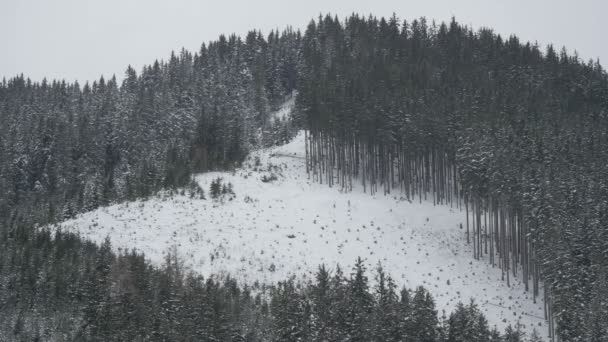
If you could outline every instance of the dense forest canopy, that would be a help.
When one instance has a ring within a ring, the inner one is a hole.
[[[467,236],[475,248],[475,258],[485,258],[502,269],[506,283],[513,276],[522,277],[536,298],[542,280],[552,335],[564,341],[606,341],[608,327],[608,249],[608,77],[598,61],[583,62],[575,55],[549,47],[544,51],[511,35],[507,40],[488,29],[475,31],[456,22],[434,24],[423,18],[409,22],[397,19],[353,16],[342,21],[329,15],[310,22],[304,34],[289,29],[264,36],[253,30],[243,39],[234,35],[203,45],[196,54],[184,50],[144,68],[139,74],[129,66],[121,85],[113,78],[82,85],[56,81],[32,82],[21,75],[0,83],[0,241],[3,253],[0,272],[3,312],[19,336],[25,323],[36,321],[35,311],[48,318],[50,301],[70,298],[72,306],[60,309],[66,320],[55,330],[82,339],[124,338],[187,339],[195,331],[168,325],[173,313],[224,316],[240,333],[200,330],[196,334],[231,334],[233,340],[294,340],[279,312],[309,328],[314,320],[332,325],[346,324],[343,317],[326,316],[305,300],[293,302],[294,298],[306,297],[316,287],[300,290],[288,282],[278,287],[268,310],[264,303],[242,304],[252,298],[233,294],[245,290],[234,284],[203,283],[178,273],[177,260],[162,269],[153,268],[137,255],[114,256],[107,246],[95,246],[79,240],[77,236],[53,237],[34,228],[38,225],[60,220],[110,203],[149,196],[159,190],[192,186],[192,173],[236,167],[253,147],[271,144],[289,136],[296,128],[307,130],[307,169],[317,181],[350,190],[354,181],[363,182],[366,191],[400,192],[410,200],[431,200],[438,204],[459,206],[468,212]],[[144,304],[157,303],[149,309],[159,315],[152,337],[109,321],[102,327],[90,323],[112,312],[129,317],[145,312],[127,306],[133,303]],[[400,316],[398,304],[405,297],[389,293],[389,304],[359,288],[356,309],[366,314],[349,318],[364,324],[379,305],[394,305],[381,313]],[[297,89],[297,111],[291,122],[273,121],[268,114]],[[421,341],[452,341],[436,323]],[[171,304],[200,303],[204,310],[195,314]],[[227,307],[248,309],[251,315],[226,315]],[[261,329],[256,338],[243,338],[252,327]],[[302,340],[314,340],[310,331],[297,332]],[[347,331],[366,340],[371,331]],[[334,295],[344,297],[346,289],[336,286]],[[66,284],[88,284],[88,290],[70,287]],[[39,292],[51,285],[56,290],[52,295]],[[335,337],[347,332],[327,330]],[[130,280],[119,280],[126,271]]]
[[[458,304],[450,314],[438,315],[432,295],[422,286],[415,289],[399,288],[380,265],[372,272],[367,271],[361,259],[357,260],[351,272],[345,275],[338,265],[333,272],[323,265],[318,268],[315,279],[303,284],[289,278],[273,286],[239,284],[230,277],[203,276],[187,272],[174,252],[168,254],[163,267],[152,267],[143,256],[134,252],[113,253],[109,239],[100,246],[80,240],[76,235],[44,231],[31,238],[18,240],[0,240],[0,338],[7,341],[282,341],[396,341],[503,341],[516,342],[523,341],[524,333],[519,325],[509,326],[503,333],[490,326],[476,303]],[[374,282],[367,278],[370,273],[375,277]]]
[[[202,46],[199,52],[193,54],[184,50],[165,61],[146,66],[140,74],[130,67],[126,71],[121,85],[114,79],[97,81],[82,86],[61,81],[34,83],[20,75],[0,85],[0,191],[5,195],[0,198],[0,213],[12,226],[22,221],[28,224],[66,218],[84,210],[90,210],[110,202],[147,196],[160,189],[187,185],[192,172],[229,168],[244,158],[251,147],[273,141],[271,123],[268,113],[290,95],[295,86],[297,57],[300,34],[289,29],[282,33],[272,32],[266,39],[259,32],[251,31],[244,40],[233,35]]]
[[[547,315],[552,330],[565,341],[589,341],[608,336],[608,302],[600,300],[608,294],[608,167],[608,78],[598,61],[585,63],[564,49],[558,54],[551,45],[544,54],[537,46],[521,42],[514,36],[504,39],[487,28],[475,31],[454,21],[437,25],[422,19],[402,23],[395,17],[386,19],[364,18],[355,15],[342,22],[328,15],[310,23],[302,40],[300,77],[298,81],[300,120],[310,133],[307,149],[309,171],[319,181],[349,189],[356,178],[370,191],[403,191],[408,198],[432,199],[435,203],[461,206],[470,213],[471,222],[467,222],[467,237],[474,246],[476,259],[486,254],[490,262],[501,267],[508,283],[510,274],[532,280],[532,290],[535,296],[539,293],[539,280],[544,281]]]

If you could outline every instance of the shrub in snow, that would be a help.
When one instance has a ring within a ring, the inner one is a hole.
[[[194,198],[197,197],[201,199],[205,199],[204,191],[197,182],[193,179],[192,179],[188,186],[188,190],[190,198]]]
[[[218,198],[221,193],[222,187],[222,178],[218,177],[212,181],[210,186],[210,190],[209,190],[211,198],[215,199]]]
[[[276,175],[273,173],[271,173],[270,176],[264,175],[263,174],[261,181],[267,183],[272,182],[278,179]]]

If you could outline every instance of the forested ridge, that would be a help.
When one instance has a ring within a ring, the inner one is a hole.
[[[278,123],[274,124],[268,116],[295,88],[297,50],[300,34],[289,29],[282,33],[272,32],[266,39],[259,32],[251,31],[244,41],[236,36],[222,36],[193,54],[185,50],[145,67],[139,75],[129,66],[120,85],[115,78],[98,80],[82,86],[61,81],[32,82],[21,75],[0,84],[0,191],[4,194],[0,199],[0,216],[8,226],[28,225],[63,219],[113,202],[146,197],[161,189],[187,186],[193,172],[232,168],[244,158],[252,147],[272,143]]]
[[[551,45],[543,54],[538,46],[521,42],[514,35],[505,40],[488,29],[475,31],[454,21],[437,25],[422,19],[402,23],[395,17],[386,19],[364,18],[355,15],[343,21],[327,16],[309,24],[302,42],[302,66],[298,83],[300,119],[309,130],[307,149],[307,169],[318,181],[349,190],[357,180],[372,194],[377,191],[403,193],[409,200],[426,199],[467,210],[466,237],[474,247],[474,257],[486,259],[503,270],[503,278],[508,284],[511,276],[521,277],[535,297],[539,294],[539,281],[544,283],[547,317],[553,337],[568,341],[600,341],[608,337],[608,303],[604,299],[608,291],[608,210],[608,136],[608,78],[598,61],[585,63],[564,49],[558,54]]]
[[[337,274],[330,280],[322,268],[315,284],[282,283],[257,297],[233,281],[183,274],[176,256],[162,268],[153,268],[137,253],[112,254],[109,242],[99,247],[68,234],[39,232],[36,227],[116,202],[148,197],[162,189],[189,189],[193,195],[205,196],[190,177],[196,172],[234,168],[255,147],[279,142],[298,128],[307,129],[307,169],[315,180],[349,190],[354,182],[362,182],[367,192],[398,193],[411,200],[431,200],[437,204],[458,207],[469,212],[466,227],[468,241],[475,246],[475,258],[484,258],[503,270],[505,282],[520,276],[536,297],[542,281],[552,337],[566,341],[605,341],[608,335],[608,221],[607,164],[608,77],[598,62],[582,62],[577,56],[520,42],[514,35],[505,40],[488,29],[475,31],[454,21],[440,24],[354,15],[342,21],[327,15],[311,22],[303,35],[290,29],[265,36],[254,30],[244,38],[222,36],[193,53],[184,50],[137,72],[129,66],[120,85],[114,77],[83,85],[61,81],[32,82],[23,76],[1,81],[0,90],[0,243],[1,332],[13,340],[261,340],[346,340],[487,341],[492,334],[474,304],[458,307],[452,316],[438,319],[426,290],[416,290],[413,299],[422,311],[405,314],[408,291],[397,294],[391,280],[379,289],[368,290],[361,263],[350,278]],[[297,89],[294,121],[272,121],[268,114]],[[416,328],[401,321],[420,320],[430,325]],[[501,340],[521,341],[513,329]],[[468,329],[470,335],[454,330],[457,324]]]

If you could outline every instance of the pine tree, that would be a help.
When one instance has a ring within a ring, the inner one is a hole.
[[[347,318],[347,331],[349,338],[353,341],[369,341],[371,337],[371,328],[370,324],[371,320],[374,301],[369,291],[368,279],[365,274],[366,268],[360,256],[356,261],[349,282],[349,297]]]
[[[412,337],[417,340],[423,342],[431,342],[436,341],[437,335],[438,319],[434,301],[429,292],[422,287],[418,287],[415,292],[412,302]]]
[[[518,325],[517,323],[514,329],[510,323],[505,330],[505,333],[503,338],[505,342],[523,342],[525,337],[525,333],[521,330],[521,326],[518,322]]]
[[[399,321],[399,328],[400,336],[405,339],[411,338],[409,336],[414,336],[413,329],[414,320],[413,319],[413,312],[410,295],[410,291],[404,287],[403,287],[400,293],[400,299],[398,307]]]
[[[376,271],[376,280],[377,284],[375,290],[376,301],[374,316],[373,337],[375,341],[401,341],[401,336],[399,326],[399,298],[395,291],[396,286],[391,278],[385,274],[381,264],[378,264]]]
[[[485,318],[472,299],[469,305],[465,306],[461,303],[458,303],[455,311],[450,316],[448,323],[448,342],[460,342],[469,341],[473,342],[482,341],[487,341],[490,337],[490,332]]]
[[[209,191],[211,198],[215,199],[219,197],[221,195],[222,191],[222,180],[221,178],[217,178],[213,180],[212,180]]]
[[[487,341],[494,342],[499,342],[503,341],[502,337],[501,337],[500,333],[496,327],[495,325],[490,332],[489,340]]]
[[[330,274],[325,267],[325,265],[320,265],[316,274],[316,282],[312,289],[311,297],[312,301],[313,323],[312,321],[314,340],[317,341],[327,341],[331,335],[331,330],[332,310],[335,306],[332,296],[332,288]]]

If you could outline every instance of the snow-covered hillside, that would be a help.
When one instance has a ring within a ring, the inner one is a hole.
[[[297,95],[297,91],[294,90],[287,100],[282,104],[278,110],[271,115],[272,120],[283,120],[289,117],[295,106],[295,100]]]
[[[229,273],[243,282],[273,283],[294,274],[312,278],[318,265],[324,263],[334,269],[338,262],[347,273],[358,255],[364,258],[371,273],[379,261],[399,284],[412,288],[422,284],[433,293],[439,310],[451,311],[458,301],[468,302],[472,296],[487,315],[490,324],[502,329],[509,323],[515,324],[519,320],[529,331],[533,327],[545,332],[542,303],[533,304],[531,296],[516,279],[509,289],[501,279],[501,272],[482,261],[474,260],[461,224],[465,222],[465,213],[448,206],[434,206],[431,202],[410,203],[396,194],[371,196],[360,189],[347,193],[313,182],[307,177],[304,160],[304,137],[301,133],[288,145],[253,152],[242,168],[230,173],[215,172],[198,175],[196,179],[205,192],[207,199],[190,198],[186,195],[160,195],[149,200],[119,204],[87,213],[54,227],[79,232],[82,236],[100,242],[109,236],[115,249],[136,249],[145,253],[153,263],[163,263],[163,255],[175,246],[189,268],[204,275]],[[226,196],[221,200],[211,200],[209,194],[210,182],[218,177],[233,185],[235,197]],[[269,177],[276,174],[277,180],[265,182]]]

